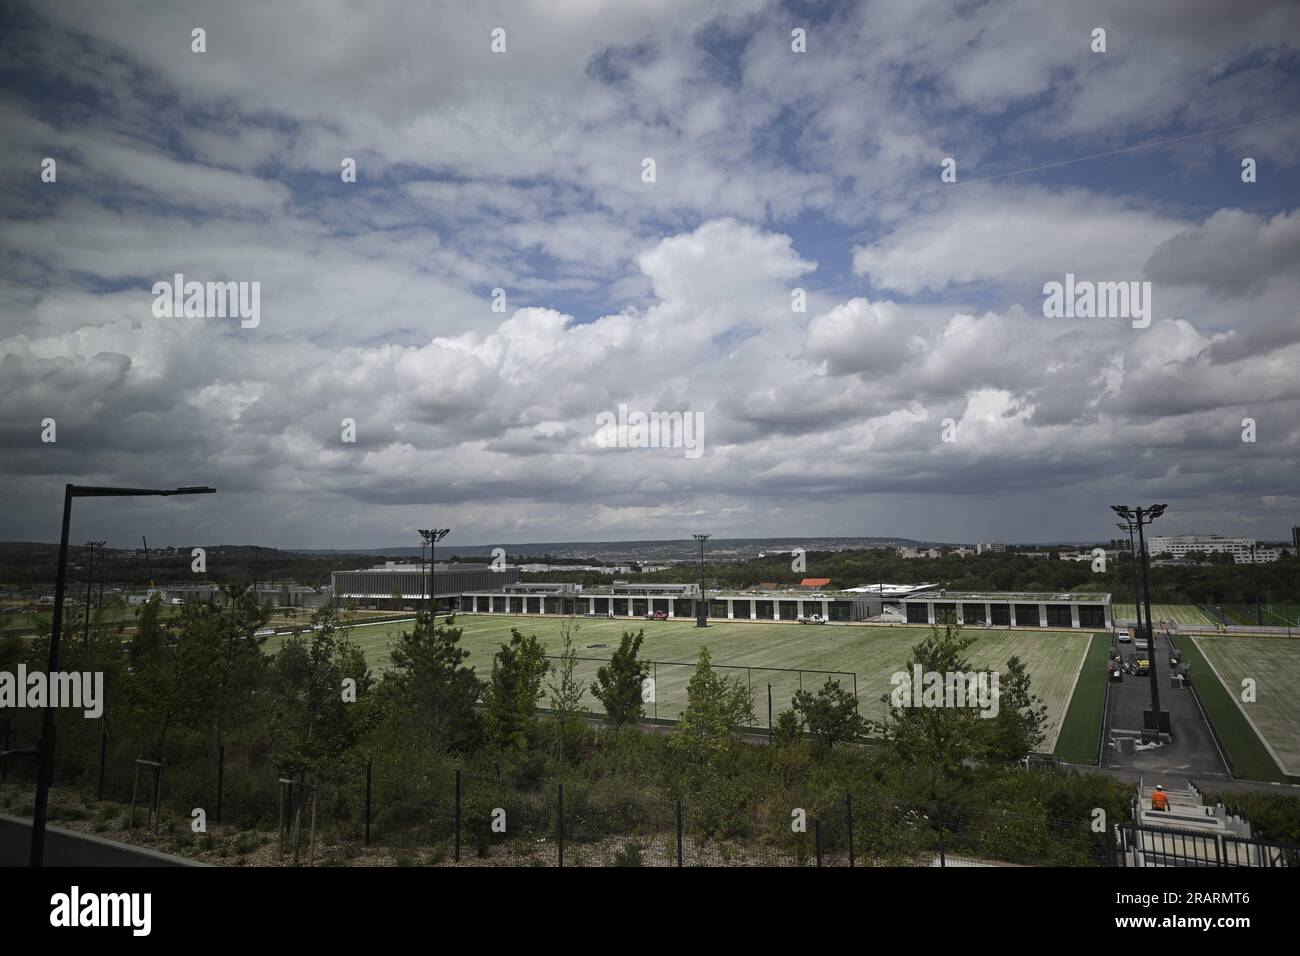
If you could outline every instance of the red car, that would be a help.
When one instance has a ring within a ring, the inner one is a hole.
[[[668,613],[663,610],[658,610],[646,615],[646,620],[668,620]]]

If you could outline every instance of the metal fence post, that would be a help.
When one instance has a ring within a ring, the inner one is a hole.
[[[128,830],[133,829],[134,825],[141,765],[137,759],[135,766],[135,773],[134,777],[132,795],[128,820]]]
[[[372,810],[372,784],[373,756],[368,756],[367,762],[366,775],[365,824],[365,845],[369,847],[370,843],[371,814]]]
[[[683,834],[682,811],[682,803],[680,797],[676,802],[676,847],[677,863],[678,867],[683,867]]]
[[[221,824],[222,817],[224,782],[224,745],[223,743],[218,746],[218,762],[216,811],[215,822]]]
[[[458,767],[455,772],[454,831],[455,835],[454,852],[454,862],[460,862],[461,834],[461,771]]]
[[[849,859],[849,865],[851,868],[855,866],[855,851],[853,821],[853,804],[851,793],[846,795],[846,806],[847,828]]]
[[[155,770],[154,806],[155,810],[154,823],[154,834],[160,833],[161,808],[161,791],[163,771],[163,761],[160,759]]]
[[[558,811],[557,815],[558,825],[558,863],[559,867],[563,867],[564,863],[564,824],[563,801],[563,783],[558,783]]]
[[[292,841],[294,866],[298,865],[300,861],[300,854],[302,819],[306,803],[305,780],[305,769],[300,769],[298,781],[298,799],[293,818],[293,830]]]
[[[281,777],[278,781],[280,788],[280,808],[278,834],[279,838],[278,847],[278,859],[282,860],[284,856],[287,821],[291,816],[292,804],[292,780]]]
[[[938,811],[939,833],[939,845],[940,867],[946,867],[945,838],[945,827],[944,812],[941,806]]]
[[[106,728],[101,728],[101,741],[98,780],[97,800],[102,802],[104,798],[105,768],[106,762],[107,736],[107,732]]]
[[[816,867],[822,867],[822,845],[821,834],[820,817],[815,817],[814,822],[815,848],[816,860]]]

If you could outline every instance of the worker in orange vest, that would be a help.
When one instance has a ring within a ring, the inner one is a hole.
[[[1168,798],[1162,785],[1158,785],[1152,794],[1152,809],[1158,811],[1167,811],[1169,808]]]

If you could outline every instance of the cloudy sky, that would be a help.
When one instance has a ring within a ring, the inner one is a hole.
[[[51,2],[5,6],[0,55],[0,466],[4,489],[0,539],[56,540],[62,483],[217,486],[215,498],[80,503],[73,539],[315,547],[417,544],[416,526],[452,526],[452,544],[689,536],[897,535],[951,541],[1101,539],[1115,533],[1108,503],[1170,502],[1161,528],[1285,537],[1300,508],[1300,5],[1239,0],[784,3],[761,0],[478,0],[463,2]],[[1069,275],[1090,282],[1150,282],[1150,320],[1044,316],[1044,285]],[[159,314],[153,287],[180,272],[187,280],[259,283],[259,320]],[[702,454],[675,447],[611,447],[600,417],[619,408],[699,416]]]

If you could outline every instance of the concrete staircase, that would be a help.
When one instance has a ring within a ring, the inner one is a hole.
[[[1183,787],[1167,786],[1165,790],[1169,806],[1167,811],[1152,810],[1152,796],[1156,787],[1139,780],[1133,803],[1133,819],[1142,829],[1136,830],[1132,844],[1125,849],[1127,866],[1216,866],[1221,865],[1252,866],[1263,865],[1257,858],[1260,851],[1256,845],[1235,842],[1251,838],[1250,823],[1242,817],[1231,813],[1221,804],[1207,806],[1195,782],[1189,779]]]

